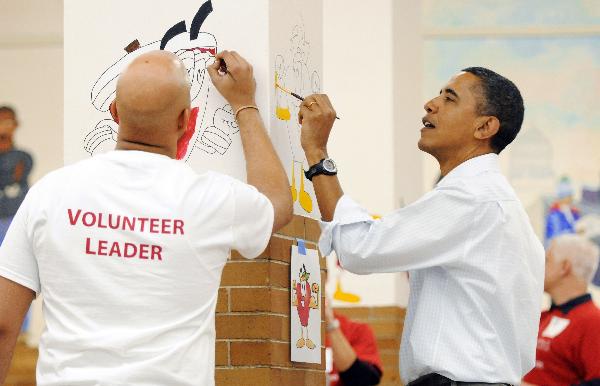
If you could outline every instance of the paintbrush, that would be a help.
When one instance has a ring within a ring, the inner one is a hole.
[[[279,84],[277,80],[277,74],[275,74],[275,86],[284,92],[296,98],[301,101],[304,101],[304,98],[301,96],[291,91],[286,89],[280,85]],[[337,115],[335,118],[339,120],[340,119]]]

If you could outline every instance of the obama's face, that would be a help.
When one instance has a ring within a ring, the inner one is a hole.
[[[418,144],[418,148],[436,157],[456,153],[473,146],[477,140],[473,135],[481,121],[478,111],[478,104],[482,97],[479,91],[479,77],[467,72],[461,72],[453,77],[440,91],[439,95],[427,102],[424,107],[427,113],[423,118],[423,126],[421,130],[421,136]]]

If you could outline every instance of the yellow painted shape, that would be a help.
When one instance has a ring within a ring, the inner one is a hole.
[[[349,303],[359,303],[361,299],[360,296],[351,293],[343,292],[341,288],[341,284],[339,280],[336,283],[336,289],[333,295],[333,299]]]
[[[294,203],[298,198],[298,193],[295,184],[296,184],[295,177],[295,165],[293,160],[292,162],[292,179],[290,188],[293,201]]]
[[[276,114],[277,118],[281,120],[288,121],[291,119],[291,114],[289,108],[276,107]]]
[[[300,176],[301,180],[299,197],[299,201],[300,205],[307,213],[311,213],[312,211],[313,205],[312,200],[309,194],[305,191],[304,186],[304,180],[305,176],[301,175],[303,176]]]

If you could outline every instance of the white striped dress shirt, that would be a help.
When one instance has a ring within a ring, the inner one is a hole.
[[[485,154],[462,163],[445,176],[432,191],[414,203],[376,220],[346,195],[341,198],[336,207],[333,221],[321,223],[322,234],[319,246],[324,256],[335,250],[343,268],[358,274],[410,271],[410,297],[402,338],[400,361],[402,380],[407,383],[433,371],[457,381],[519,384],[522,377],[534,366],[537,334],[542,299],[544,268],[544,251],[516,194],[500,171],[497,154]]]

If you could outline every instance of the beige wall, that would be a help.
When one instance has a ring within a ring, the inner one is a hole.
[[[35,162],[30,181],[34,182],[48,172],[63,165],[63,68],[62,29],[63,11],[62,0],[22,0],[18,1],[0,0],[0,23],[2,30],[0,37],[0,60],[2,71],[0,71],[0,104],[8,104],[16,108],[21,123],[16,135],[17,146],[31,152]]]
[[[0,0],[2,33],[0,37],[0,61],[2,65],[0,73],[0,104],[9,104],[17,110],[20,123],[15,140],[18,147],[30,152],[34,158],[34,167],[29,182],[34,183],[47,173],[63,165],[63,95],[62,0],[22,0],[18,1]],[[27,341],[31,346],[36,346],[43,327],[41,298],[34,300],[32,317]]]
[[[2,91],[0,103],[11,105],[17,110],[20,126],[16,133],[16,146],[30,152],[34,158],[34,168],[29,181],[35,182],[42,176],[52,170],[62,166],[63,151],[63,52],[60,46],[46,46],[38,47],[30,46],[22,49],[16,48],[0,48],[0,60],[3,70],[0,74],[0,82]]]

